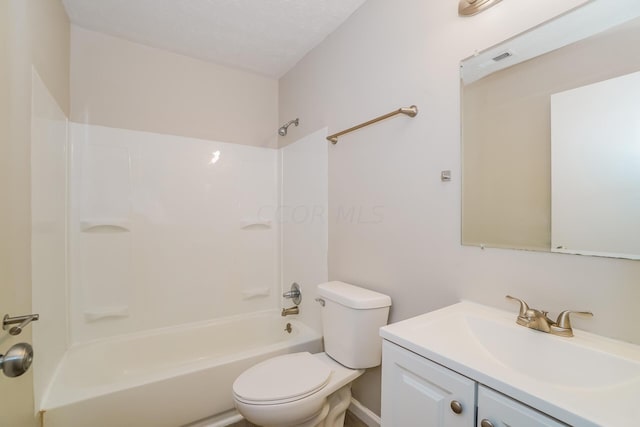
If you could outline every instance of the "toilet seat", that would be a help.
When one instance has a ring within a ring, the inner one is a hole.
[[[236,399],[248,404],[259,405],[278,405],[302,399],[314,394],[321,390],[329,383],[332,372],[329,366],[307,352],[300,352],[271,358],[248,369],[237,378],[233,385],[233,391]]]

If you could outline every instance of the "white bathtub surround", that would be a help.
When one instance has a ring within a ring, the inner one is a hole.
[[[281,175],[280,179],[281,197],[279,216],[281,228],[282,292],[288,291],[293,282],[300,283],[302,294],[299,319],[321,333],[320,305],[313,300],[318,297],[317,285],[328,281],[328,267],[327,263],[328,249],[328,158],[327,128],[322,128],[280,149]],[[282,300],[282,304],[287,307],[291,305],[291,300]]]
[[[313,298],[316,284],[326,280],[327,205],[325,128],[280,152],[272,149],[81,124],[70,123],[70,196],[69,219],[70,251],[70,346],[50,382],[41,381],[37,393],[45,395],[37,407],[43,412],[47,427],[82,425],[146,425],[174,427],[221,414],[233,408],[231,384],[240,373],[264,359],[291,352],[307,351],[317,353],[322,347],[319,325],[311,328],[300,322],[320,315]],[[289,279],[303,282],[302,316],[283,318],[279,315],[281,268]],[[315,214],[298,222],[286,217],[286,204]],[[286,331],[288,322],[292,327],[291,335]]]
[[[67,119],[34,68],[32,72],[31,151],[31,256],[32,312],[40,314],[40,320],[31,324],[29,328],[33,328],[33,341],[35,349],[35,361],[33,365],[34,396],[36,408],[40,405],[44,389],[50,381],[67,347],[68,339],[67,260],[66,252],[67,246],[67,210]],[[27,314],[10,312],[12,316]]]
[[[173,325],[277,308],[279,289],[279,223],[260,208],[278,204],[278,152],[272,149],[73,123],[70,127],[73,154],[71,168],[70,244],[71,262],[71,336],[74,343]],[[246,219],[256,222],[258,218],[270,226],[245,226]]]
[[[131,147],[125,144],[99,143],[93,138],[90,131],[82,135],[87,138],[85,145],[78,141],[73,147],[75,157],[72,162],[72,168],[77,170],[77,175],[72,177],[71,200],[76,202],[78,221],[71,222],[72,240],[72,248],[76,249],[71,259],[71,267],[77,267],[77,274],[72,274],[72,278],[82,283],[81,304],[71,308],[82,308],[84,320],[95,321],[105,317],[128,317],[128,305],[131,298],[132,285],[135,281],[133,269],[132,200],[132,187]],[[79,221],[80,233],[74,233],[78,228]]]
[[[263,287],[265,288],[254,288],[246,289],[242,290],[242,295],[243,299],[251,299],[256,298],[265,297],[269,296],[271,292],[271,288],[267,287]]]
[[[276,310],[126,335],[75,345],[67,353],[43,402],[45,427],[87,426],[106,427],[135,425],[161,427],[174,427],[187,424],[233,408],[231,384],[241,372],[261,361],[282,354],[303,351],[316,352],[321,350],[321,335],[295,320],[282,318]],[[285,331],[285,323],[291,323],[293,328],[291,334]]]

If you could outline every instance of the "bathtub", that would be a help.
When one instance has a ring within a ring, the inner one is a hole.
[[[71,347],[65,355],[44,397],[40,410],[44,427],[177,427],[233,409],[232,383],[241,372],[258,362],[277,355],[300,351],[319,352],[322,346],[320,334],[299,322],[280,316],[279,312],[269,311],[208,322],[161,329],[100,340]],[[287,323],[292,325],[291,334],[284,330]]]

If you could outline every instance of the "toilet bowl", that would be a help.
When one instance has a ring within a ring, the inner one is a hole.
[[[303,427],[341,427],[344,422],[344,414],[350,403],[351,397],[351,383],[364,373],[363,369],[348,369],[332,359],[325,353],[312,354],[304,352],[275,357],[252,367],[239,376],[233,386],[234,399],[238,410],[246,419],[255,424],[266,427],[287,427],[292,426]]]
[[[330,282],[317,286],[321,307],[325,353],[312,354],[304,352],[280,356],[261,362],[242,373],[233,384],[234,403],[238,411],[250,422],[265,427],[343,427],[346,412],[351,400],[351,383],[364,373],[364,369],[381,365],[381,340],[378,334],[379,327],[386,326],[391,299],[386,295],[341,282]]]

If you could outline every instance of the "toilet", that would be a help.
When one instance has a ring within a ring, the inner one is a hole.
[[[318,285],[319,300],[321,307],[325,352],[316,354],[301,352],[274,357],[251,367],[240,375],[233,384],[233,395],[236,408],[248,421],[263,427],[343,427],[346,412],[351,400],[351,383],[367,369],[381,364],[381,340],[378,330],[387,323],[391,301],[390,296],[341,282],[335,281]]]

